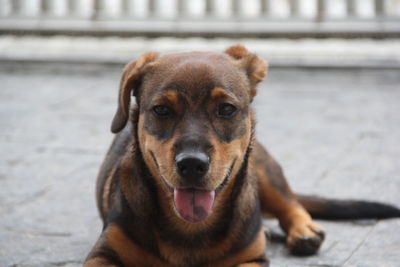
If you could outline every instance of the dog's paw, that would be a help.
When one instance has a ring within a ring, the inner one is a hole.
[[[300,225],[295,225],[289,230],[286,241],[291,253],[295,255],[302,256],[306,256],[311,255],[316,253],[320,247],[323,241],[325,236],[325,232],[319,225],[312,222],[308,222]]]

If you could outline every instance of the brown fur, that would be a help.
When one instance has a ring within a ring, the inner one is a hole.
[[[264,78],[267,68],[267,63],[241,46],[233,46],[224,53],[201,52],[181,53],[159,56],[153,53],[147,54],[126,66],[121,79],[118,108],[112,124],[112,132],[118,133],[101,168],[97,185],[97,196],[99,209],[104,222],[104,230],[96,245],[87,258],[84,266],[269,266],[265,255],[266,243],[264,232],[261,227],[261,214],[271,214],[278,218],[283,229],[288,234],[287,243],[293,252],[303,254],[315,253],[323,240],[323,233],[296,199],[287,184],[279,166],[265,150],[254,139],[254,117],[250,104],[256,93],[256,85]],[[173,188],[185,186],[175,166],[175,153],[179,142],[193,136],[205,144],[210,158],[210,167],[201,184],[202,188],[217,191],[212,213],[203,222],[191,223],[180,218],[173,203]],[[216,116],[222,102],[234,105],[237,109],[230,119]],[[152,108],[158,105],[166,106],[171,113],[167,119],[157,118]],[[131,92],[136,96],[136,106],[129,112]],[[126,126],[129,116],[131,123]]]

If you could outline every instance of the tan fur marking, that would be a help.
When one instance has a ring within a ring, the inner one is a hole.
[[[246,248],[233,256],[221,261],[211,265],[214,266],[236,266],[239,264],[243,263],[250,262],[261,256],[265,254],[266,244],[266,240],[265,235],[263,231],[260,231],[257,236],[256,238],[251,245]]]
[[[236,161],[230,176],[230,180],[218,194],[215,200],[213,211],[211,215],[203,221],[195,224],[186,222],[178,217],[173,204],[173,197],[171,191],[163,186],[158,186],[158,190],[161,207],[166,213],[171,215],[170,219],[178,228],[187,233],[195,233],[204,229],[218,222],[221,213],[226,207],[226,200],[231,194],[234,183],[233,177],[235,177],[241,166],[248,145],[250,141],[250,130],[242,138],[235,140],[228,144],[220,143],[214,136],[211,141],[216,148],[217,154],[211,156],[216,162],[213,167],[216,169],[211,171],[211,177],[217,177],[220,179],[213,179],[212,183],[214,187],[218,186],[226,175],[229,168],[236,158]],[[214,246],[201,250],[198,248],[193,249],[183,248],[178,250],[160,240],[158,245],[161,255],[173,263],[179,265],[185,258],[189,254],[200,259],[216,259],[225,255],[230,248],[240,229],[234,228],[230,233],[229,237]],[[248,218],[246,212],[251,211],[255,202],[256,190],[251,183],[244,185],[243,197],[239,203],[238,212],[244,213],[238,218]],[[251,120],[248,120],[248,123],[250,126]],[[214,265],[217,266],[225,266],[223,265]],[[247,129],[251,129],[249,125]]]
[[[211,167],[211,177],[216,177],[221,178],[212,182],[214,187],[218,186],[222,181],[226,175],[233,162],[235,161],[230,177],[230,178],[235,176],[239,170],[244,158],[245,154],[250,143],[251,133],[251,119],[247,118],[245,122],[245,127],[248,131],[239,138],[234,140],[229,143],[223,143],[218,140],[215,136],[210,136],[210,141],[215,149],[211,153],[211,157],[213,160]]]
[[[166,90],[165,97],[173,104],[177,104],[179,99],[178,98],[178,93],[174,90],[168,90],[167,92]]]
[[[255,166],[254,168],[259,178],[259,195],[261,204],[262,212],[274,214],[276,217],[281,217],[291,209],[292,209],[293,203],[287,198],[268,184],[268,178],[265,174],[263,169],[259,167]]]
[[[85,267],[98,267],[109,266],[113,267],[116,265],[111,265],[109,259],[99,256],[93,256],[95,255],[100,251],[102,251],[102,249],[106,244],[106,239],[103,234],[102,234],[96,242],[94,246],[85,261],[83,265]]]
[[[156,95],[152,100],[153,105],[165,105],[170,106],[168,107],[172,109],[178,114],[180,114],[183,110],[183,106],[181,102],[179,100],[179,95],[177,91],[172,89],[170,89]]]
[[[93,258],[84,263],[84,267],[100,267],[104,266],[109,267],[119,267],[119,266],[112,264],[112,265],[108,263],[107,259],[101,258]]]
[[[173,150],[174,138],[172,138],[164,142],[160,142],[154,137],[146,133],[144,129],[143,124],[144,120],[143,115],[140,115],[138,128],[139,144],[144,157],[144,159],[152,174],[158,182],[167,182],[170,187],[175,187],[178,183],[178,176],[177,176],[174,164]],[[155,160],[152,156],[151,153],[153,153]]]
[[[158,194],[160,199],[160,203],[162,208],[166,214],[171,214],[170,218],[172,222],[185,232],[190,233],[195,233],[207,228],[218,221],[219,215],[225,207],[226,198],[229,196],[233,185],[233,177],[235,177],[241,166],[245,153],[250,141],[250,130],[241,138],[236,140],[228,144],[222,144],[214,137],[210,140],[213,145],[218,147],[212,156],[214,162],[211,167],[209,183],[209,187],[214,189],[221,184],[234,160],[236,160],[229,178],[228,183],[218,195],[215,200],[212,214],[208,218],[201,222],[195,224],[187,222],[178,217],[173,202],[173,195],[169,188],[167,188],[161,178],[167,180],[171,187],[176,187],[178,177],[173,166],[174,165],[168,165],[160,170],[163,174],[162,178],[154,166],[149,168],[155,170],[152,174],[157,178],[158,184]],[[153,147],[160,147],[160,143],[150,136],[146,136],[140,141],[147,142],[155,142]],[[254,203],[254,193],[252,194],[244,194],[250,199],[242,201],[244,203]],[[163,147],[168,151],[162,151],[163,158],[169,158],[168,149],[169,146],[163,143]],[[154,165],[152,162],[153,160],[145,156],[147,162],[150,166]],[[250,127],[250,119],[245,123],[249,123],[247,129],[250,129]],[[172,158],[170,163],[173,164]],[[143,128],[139,126],[139,129]]]
[[[171,105],[173,105],[177,104],[179,99],[178,98],[178,93],[174,90],[169,90],[162,92],[156,95],[152,100],[153,103],[158,104],[158,102],[163,102],[164,98],[165,99],[170,102]]]
[[[254,169],[257,173],[259,177],[259,191],[261,207],[263,215],[271,213],[279,219],[279,222],[282,228],[287,234],[287,244],[290,244],[297,239],[303,237],[310,237],[317,236],[316,231],[321,231],[323,228],[313,222],[311,217],[301,205],[297,201],[295,197],[288,187],[287,190],[289,194],[289,198],[283,195],[269,184],[268,183],[268,178],[260,167],[255,167]]]
[[[143,249],[139,246],[135,244],[132,240],[127,237],[119,227],[115,225],[110,225],[106,231],[106,236],[108,243],[112,249],[116,252],[125,266],[160,266],[160,267],[168,265],[161,261],[153,255]]]
[[[232,99],[235,103],[239,102],[239,101],[235,95],[228,91],[224,89],[219,87],[216,87],[212,89],[211,93],[211,97],[214,99]]]

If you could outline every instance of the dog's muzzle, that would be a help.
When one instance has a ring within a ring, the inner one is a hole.
[[[189,222],[199,222],[205,219],[212,212],[213,202],[214,204],[215,191],[203,189],[204,179],[203,179],[209,170],[210,160],[207,154],[199,151],[187,151],[176,154],[175,161],[178,174],[182,177],[184,187],[180,188],[174,188],[174,198],[175,206],[181,218]]]

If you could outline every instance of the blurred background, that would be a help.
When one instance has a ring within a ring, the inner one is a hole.
[[[365,65],[364,59],[368,58],[368,65],[384,65],[397,64],[399,57],[398,41],[392,39],[400,37],[400,0],[214,0],[28,0],[0,0],[0,57],[6,59],[36,59],[80,61],[118,62],[123,63],[144,51],[153,50],[162,52],[210,48],[224,49],[230,43],[242,43],[259,54],[268,58],[272,66],[277,65],[308,64],[337,65]]]
[[[283,166],[289,182],[296,192],[342,198],[378,200],[396,205],[400,202],[400,149],[398,144],[400,132],[400,0],[111,0],[0,0],[0,266],[80,266],[99,235],[102,227],[95,204],[94,190],[97,171],[113,137],[109,129],[116,103],[119,79],[123,65],[148,51],[163,53],[192,50],[222,51],[230,45],[242,44],[268,61],[270,65],[268,77],[259,87],[258,95],[254,102],[257,116],[257,136]],[[303,258],[290,256],[281,241],[271,242],[267,252],[274,266],[398,266],[400,242],[400,220],[377,221],[371,220],[359,222],[319,222],[327,229],[327,238],[318,256]],[[282,235],[275,221],[265,221],[277,233]]]

